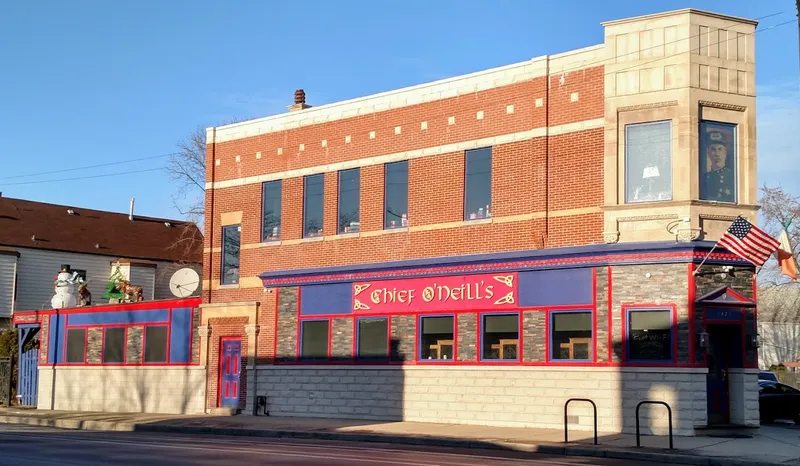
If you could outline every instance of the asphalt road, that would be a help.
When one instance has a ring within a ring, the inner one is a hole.
[[[321,441],[300,441],[200,435],[181,435],[144,433],[75,431],[12,425],[0,425],[0,465],[52,466],[87,465],[177,465],[214,466],[247,465],[304,466],[308,465],[353,466],[387,465],[392,466],[470,466],[481,465],[504,466],[639,466],[642,461],[629,461],[595,458],[538,455],[533,458],[514,452],[496,452],[491,451],[354,443],[339,444]],[[648,462],[648,466],[663,464]]]

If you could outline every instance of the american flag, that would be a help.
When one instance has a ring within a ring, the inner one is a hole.
[[[765,263],[772,254],[776,251],[780,244],[778,240],[772,237],[740,216],[738,216],[719,240],[717,244],[760,267]]]

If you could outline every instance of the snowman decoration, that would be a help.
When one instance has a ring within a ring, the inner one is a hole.
[[[77,286],[79,279],[77,272],[70,273],[70,265],[62,265],[61,270],[56,277],[54,290],[55,294],[51,299],[51,305],[53,309],[71,308],[77,306]]]

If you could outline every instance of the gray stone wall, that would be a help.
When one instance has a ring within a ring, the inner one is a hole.
[[[652,304],[656,306],[661,305],[676,305],[678,325],[677,331],[678,345],[678,354],[677,361],[683,363],[689,363],[688,282],[688,264],[649,264],[644,265],[612,266],[612,304],[611,308],[613,329],[613,354],[614,362],[619,362],[624,360],[622,349],[622,321],[625,317],[622,311],[622,305]]]
[[[416,333],[416,316],[410,315],[398,315],[391,318],[391,340],[390,344],[392,361],[415,361]]]
[[[477,349],[477,318],[475,314],[469,313],[457,314],[457,325],[458,329],[457,344],[458,360],[463,361],[476,361],[478,352]]]
[[[698,274],[695,276],[696,292],[696,296],[698,299],[704,295],[724,286],[729,286],[735,291],[751,299],[753,298],[753,291],[752,284],[754,269],[753,267],[735,267],[729,274],[723,270],[722,266],[703,264],[703,266],[697,270]]]
[[[595,298],[596,304],[596,312],[595,316],[596,322],[596,335],[592,335],[596,342],[597,350],[597,362],[608,362],[609,359],[608,354],[608,338],[609,334],[608,323],[609,308],[608,297],[608,267],[599,267],[595,269],[596,277],[596,294]]]
[[[198,363],[200,358],[200,351],[201,341],[199,333],[199,328],[201,324],[201,314],[200,309],[195,309],[193,314],[192,329],[192,333],[191,348],[192,352],[191,357],[191,363]]]
[[[136,326],[134,327],[128,327],[127,336],[126,361],[130,363],[137,363],[142,361],[143,357],[142,349],[143,337],[143,326]]]
[[[296,360],[297,342],[298,288],[296,287],[278,288],[278,304],[277,353],[276,358],[280,361],[291,361]]]
[[[94,364],[102,363],[102,352],[103,328],[88,328],[88,335],[87,363]]]
[[[523,313],[523,362],[545,362],[545,347],[546,343],[545,326],[545,312],[541,311],[531,311]]]
[[[332,358],[341,360],[342,359],[351,360],[353,356],[352,351],[354,334],[353,331],[353,319],[348,317],[343,318],[336,318],[332,319],[332,342],[331,344]]]

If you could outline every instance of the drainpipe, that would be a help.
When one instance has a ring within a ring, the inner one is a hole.
[[[211,167],[211,175],[210,180],[212,184],[211,193],[209,201],[211,205],[206,207],[207,217],[205,220],[208,225],[209,243],[210,248],[208,265],[209,287],[207,295],[207,302],[211,304],[212,300],[213,266],[214,262],[213,260],[214,222],[214,207],[215,189],[212,187],[215,180],[215,161],[216,143],[215,145],[216,135],[216,126],[211,130],[211,141],[206,140],[206,144],[211,143],[211,156],[209,160]]]
[[[545,141],[545,155],[546,159],[545,174],[545,241],[548,241],[549,237],[549,195],[550,189],[549,168],[549,144],[550,134],[549,129],[550,89],[550,69],[549,64],[550,58],[549,53],[546,57],[546,80],[545,125],[545,132],[546,136]],[[546,247],[546,242],[542,247]]]

